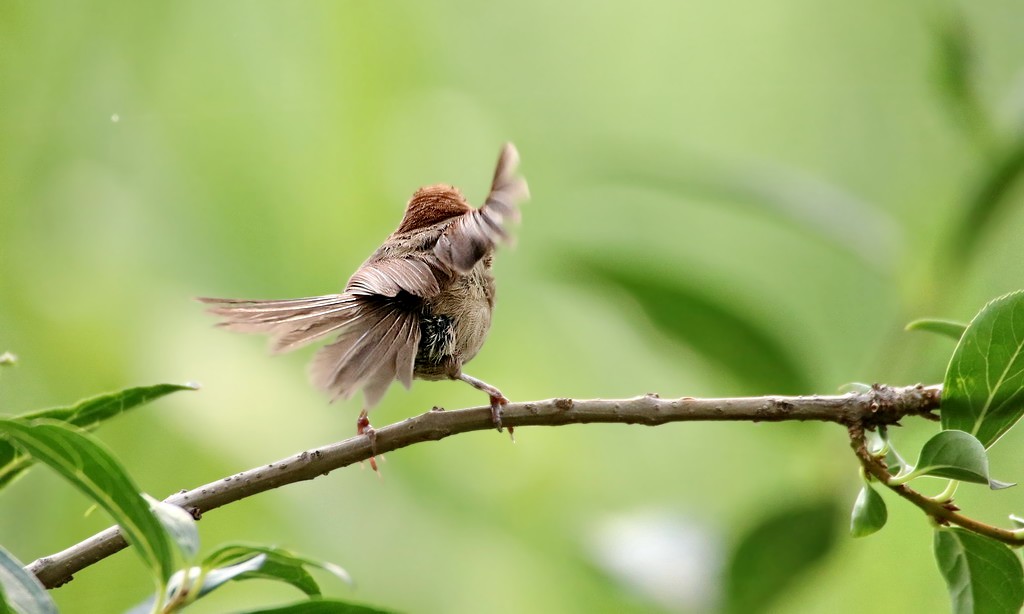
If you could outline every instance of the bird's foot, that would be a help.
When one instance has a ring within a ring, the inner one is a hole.
[[[380,473],[376,460],[377,453],[376,450],[376,432],[369,421],[365,409],[360,415],[357,421],[357,435],[366,435],[370,443],[373,454],[369,459],[369,464],[379,477]],[[383,455],[380,459],[384,460]]]
[[[502,409],[504,405],[508,405],[509,401],[502,392],[493,386],[466,374],[459,374],[459,376],[453,379],[461,380],[476,389],[487,394],[490,398],[490,423],[492,421],[500,434],[502,431]],[[509,436],[515,443],[515,435],[511,426],[509,429]]]
[[[490,398],[492,421],[495,427],[499,432],[503,432],[502,418],[503,406],[508,404],[509,400],[496,387],[464,373],[460,373],[456,378],[467,383],[475,388],[488,394]],[[508,430],[513,442],[515,441],[513,427],[509,425]]]
[[[508,404],[509,400],[499,393],[496,395],[490,395],[490,400],[492,419],[493,424],[500,434],[503,430],[502,418],[503,414],[503,406]],[[511,440],[515,443],[514,427],[508,426],[508,430]]]

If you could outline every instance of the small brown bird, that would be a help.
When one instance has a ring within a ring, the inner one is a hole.
[[[461,368],[479,352],[490,327],[496,287],[491,271],[492,252],[498,243],[508,239],[506,222],[519,219],[518,203],[529,197],[526,181],[515,173],[520,159],[514,145],[506,144],[501,152],[489,194],[481,208],[473,209],[456,188],[444,184],[420,188],[411,198],[399,227],[350,278],[343,293],[315,297],[281,300],[198,299],[213,306],[208,310],[224,319],[219,325],[234,331],[270,334],[273,353],[286,352],[335,333],[336,339],[318,351],[310,367],[313,384],[328,391],[333,399],[350,397],[361,387],[366,401],[357,421],[357,433],[374,435],[366,413],[379,402],[393,379],[410,388],[413,377],[428,380],[459,379],[488,394],[495,426],[500,432],[502,406],[509,402],[497,388],[463,372]]]

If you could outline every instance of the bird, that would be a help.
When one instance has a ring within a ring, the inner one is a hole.
[[[422,187],[411,196],[399,226],[352,275],[341,293],[285,300],[254,300],[199,297],[220,320],[217,325],[231,331],[269,334],[272,353],[285,353],[332,335],[336,338],[317,351],[310,365],[311,382],[328,393],[331,399],[349,398],[361,389],[365,399],[356,424],[358,435],[376,435],[367,415],[396,379],[409,389],[413,379],[462,381],[489,395],[492,421],[499,433],[502,429],[502,407],[509,402],[498,388],[464,372],[463,367],[480,351],[490,328],[495,299],[495,280],[491,270],[494,248],[510,241],[509,225],[520,220],[519,204],[530,198],[527,183],[518,172],[519,155],[515,146],[507,142],[501,149],[489,194],[481,206],[475,209],[455,186],[439,184]]]

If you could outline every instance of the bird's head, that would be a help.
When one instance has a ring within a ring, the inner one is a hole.
[[[428,227],[451,218],[462,215],[473,210],[458,189],[449,185],[438,184],[421,188],[417,190],[408,203],[402,222],[396,232],[401,233],[412,231]]]

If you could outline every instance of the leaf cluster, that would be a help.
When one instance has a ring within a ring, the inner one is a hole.
[[[134,388],[87,399],[71,406],[38,411],[10,418],[0,418],[0,488],[8,485],[36,462],[47,466],[83,493],[111,516],[148,570],[156,588],[150,598],[129,611],[133,614],[177,612],[228,583],[262,578],[286,583],[305,593],[307,600],[286,606],[267,609],[260,612],[307,612],[373,614],[382,610],[333,599],[324,599],[318,583],[308,570],[320,569],[350,583],[349,575],[339,566],[299,555],[279,547],[226,543],[197,562],[201,542],[195,520],[186,510],[145,495],[111,450],[87,431],[120,414],[176,391],[196,389],[189,385],[161,384]],[[56,614],[57,607],[43,586],[12,554],[0,547],[0,612]]]
[[[993,479],[990,474],[988,452],[1024,415],[1024,291],[1018,291],[990,301],[968,324],[939,320],[917,320],[907,328],[941,334],[957,341],[944,378],[940,421],[942,429],[923,445],[916,463],[912,465],[903,462],[886,432],[882,432],[870,454],[887,460],[891,474],[883,483],[894,490],[920,478],[937,478],[950,480],[944,491],[932,499],[938,504],[954,511],[953,496],[960,482],[986,485],[993,490],[1001,490],[1015,485]],[[939,568],[948,586],[954,612],[1017,612],[1024,604],[1024,572],[1017,554],[1005,543],[986,535],[960,528],[948,528],[938,517],[933,551]],[[867,536],[881,529],[887,520],[886,502],[873,487],[866,473],[865,481],[851,513],[850,530],[855,537]]]

